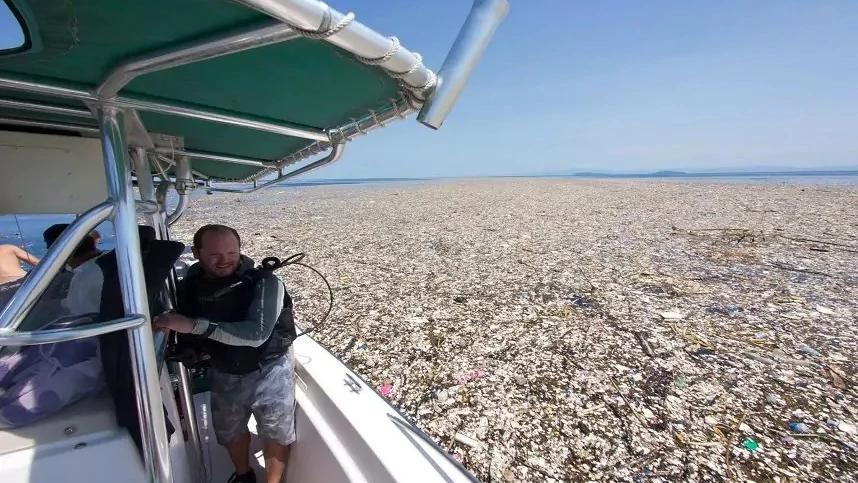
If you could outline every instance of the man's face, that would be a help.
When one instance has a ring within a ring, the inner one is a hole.
[[[201,248],[194,250],[196,257],[202,265],[203,269],[212,276],[219,277],[225,277],[231,275],[239,268],[240,260],[240,246],[238,240],[233,233],[226,232],[208,232],[202,238]]]

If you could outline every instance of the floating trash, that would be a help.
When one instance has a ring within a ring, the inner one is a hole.
[[[743,446],[750,451],[753,452],[759,449],[759,443],[752,439],[748,438],[743,441]]]
[[[841,422],[837,424],[838,431],[839,430],[846,433],[852,435],[858,434],[858,429],[855,425],[845,422]]]
[[[663,312],[659,314],[663,319],[668,320],[679,320],[684,318],[684,315],[682,313],[671,311],[667,311],[669,312]]]
[[[835,313],[832,309],[822,306],[817,305],[816,307],[816,311],[822,314],[828,315],[832,315]]]
[[[809,481],[831,483],[850,481],[858,468],[850,426],[858,423],[858,397],[854,386],[858,369],[858,327],[851,318],[858,313],[858,258],[849,246],[857,246],[856,189],[681,182],[519,179],[432,181],[403,185],[284,188],[240,196],[225,194],[197,197],[174,227],[174,238],[190,245],[194,231],[205,223],[227,223],[242,233],[242,252],[256,260],[304,251],[307,262],[325,275],[335,291],[335,306],[326,324],[309,334],[365,379],[437,443],[458,458],[480,481],[527,483],[554,481],[628,482],[640,475],[648,481]],[[296,266],[276,272],[294,299],[296,322],[306,330],[327,310],[327,287],[313,273]],[[457,432],[481,443],[478,448],[453,440]],[[788,426],[791,421],[806,424],[813,432],[795,433]],[[837,243],[820,252],[807,239]],[[746,437],[760,445],[749,457]],[[803,343],[821,356],[798,350]]]

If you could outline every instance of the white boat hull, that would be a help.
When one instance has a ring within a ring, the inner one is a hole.
[[[449,459],[436,445],[424,439],[424,435],[392,407],[369,385],[310,337],[300,337],[295,343],[297,386],[296,391],[296,417],[297,441],[292,447],[286,481],[339,483],[432,482],[473,482],[477,480],[460,466]],[[208,392],[195,395],[199,428],[202,434],[204,458],[214,477],[213,482],[226,481],[233,469],[225,450],[216,443],[211,427]],[[264,476],[264,462],[259,441],[255,437],[255,423],[251,418],[250,429],[254,436],[252,445],[258,476]]]

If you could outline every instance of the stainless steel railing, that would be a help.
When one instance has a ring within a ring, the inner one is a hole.
[[[20,332],[8,329],[0,330],[0,346],[6,346],[15,347],[46,344],[56,343],[80,339],[97,336],[112,332],[137,328],[146,323],[146,318],[140,315],[133,315],[124,318],[98,323],[75,327]]]

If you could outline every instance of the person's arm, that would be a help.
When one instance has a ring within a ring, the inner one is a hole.
[[[13,250],[18,260],[26,263],[32,266],[36,266],[41,260],[20,247],[14,246]]]
[[[217,324],[203,318],[194,319],[194,326],[191,332],[228,345],[257,347],[263,344],[271,335],[276,325],[282,309],[285,292],[285,286],[273,273],[269,273],[256,283],[253,299],[248,311],[248,318],[244,321],[221,324]]]

